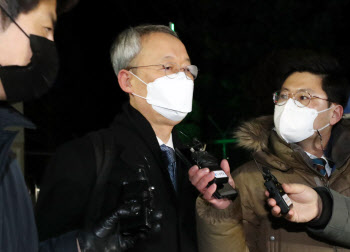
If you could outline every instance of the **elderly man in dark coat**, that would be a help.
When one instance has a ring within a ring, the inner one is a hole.
[[[60,147],[48,168],[40,193],[36,211],[40,239],[46,239],[87,225],[91,222],[105,216],[124,203],[125,193],[129,193],[123,186],[135,177],[139,168],[143,167],[150,183],[154,188],[154,209],[162,211],[161,233],[149,236],[147,241],[139,240],[130,251],[150,251],[189,252],[196,251],[196,239],[194,210],[197,193],[189,182],[187,172],[188,168],[175,155],[175,149],[182,149],[181,144],[173,128],[191,111],[194,83],[198,70],[196,66],[192,65],[185,47],[174,31],[163,25],[145,25],[127,29],[118,36],[111,49],[111,59],[121,89],[129,95],[129,102],[124,105],[122,113],[117,116],[110,127],[70,142]]]

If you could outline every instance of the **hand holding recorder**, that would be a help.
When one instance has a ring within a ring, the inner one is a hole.
[[[282,189],[283,187],[285,193],[287,193],[290,199],[293,203],[293,207],[283,217],[292,222],[303,223],[308,222],[320,216],[322,209],[322,201],[315,190],[307,186],[300,184],[282,184]],[[277,217],[283,216],[281,214],[281,208],[277,205],[276,200],[272,198],[268,198],[267,200],[268,205],[271,207],[271,214]],[[268,197],[271,196],[267,190],[264,194]]]

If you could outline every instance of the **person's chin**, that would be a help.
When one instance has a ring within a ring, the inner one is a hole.
[[[183,119],[180,119],[177,121],[172,120],[165,117],[157,112],[155,113],[157,113],[158,121],[162,123],[161,124],[169,126],[174,126],[180,123]]]

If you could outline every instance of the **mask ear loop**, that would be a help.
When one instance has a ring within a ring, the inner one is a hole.
[[[320,139],[320,142],[323,153],[324,151],[323,143],[322,139],[322,136],[319,131],[322,130],[330,125],[329,122],[328,124],[321,128],[317,130],[316,131]],[[324,110],[318,112],[318,114],[329,110],[335,106],[332,106]]]
[[[144,84],[147,86],[147,83],[146,83],[140,78],[132,72],[131,71],[127,71],[130,73]]]
[[[324,152],[324,148],[322,139],[322,135],[320,134],[319,130],[316,130],[317,133],[320,139],[320,142],[323,153]]]
[[[25,36],[29,38],[29,36],[18,24],[13,18],[5,9],[2,5],[0,5],[0,9],[2,9],[2,10],[10,19],[23,33]]]
[[[147,86],[147,84],[141,79],[136,75],[130,71],[127,71],[130,73],[134,76],[144,84]],[[143,99],[147,100],[147,98],[145,97],[143,97],[134,93],[131,93],[134,95]]]

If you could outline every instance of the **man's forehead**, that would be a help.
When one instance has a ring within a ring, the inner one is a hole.
[[[313,89],[309,88],[296,88],[296,91],[300,92],[304,91],[306,92],[310,92],[314,91]],[[294,89],[290,88],[289,88],[282,86],[281,91],[291,91],[289,92],[295,91]]]
[[[288,76],[288,77],[284,82],[281,88],[281,90],[287,90],[293,92],[300,90],[308,91],[309,92],[313,91],[316,92],[323,91],[322,86],[322,77],[318,75],[307,72],[295,72]]]
[[[57,14],[55,10],[54,12],[50,12],[49,16],[54,26],[56,25],[57,21]]]
[[[162,62],[170,61],[175,59],[183,61],[189,61],[189,57],[187,53],[186,49],[182,42],[177,38],[172,35],[165,33],[153,33],[142,36],[141,41],[141,50],[138,56],[140,59],[146,58],[156,60]]]
[[[48,0],[50,1],[45,0],[45,1],[41,0],[39,3],[39,6],[38,6],[40,9],[39,13],[43,14],[44,15],[51,20],[53,24],[56,24],[57,19],[56,6],[57,1],[55,0]]]
[[[165,56],[160,60],[163,62],[167,62],[172,61],[176,59],[174,56],[168,55],[169,56]],[[190,63],[191,62],[189,57],[188,56],[184,58],[183,61]]]

